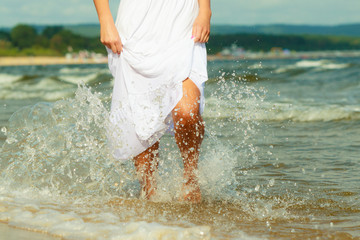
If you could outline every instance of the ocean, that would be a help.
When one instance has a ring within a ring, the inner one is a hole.
[[[105,130],[109,111],[113,81],[106,64],[23,66],[0,67],[0,144],[1,148],[0,173],[0,222],[14,228],[42,233],[63,239],[360,239],[360,57],[335,58],[244,60],[214,60],[208,62],[209,79],[205,87],[206,106],[203,115],[206,125],[205,136],[201,151],[198,174],[203,198],[201,204],[191,204],[178,201],[182,178],[182,161],[172,135],[164,135],[160,145],[160,164],[157,176],[158,192],[154,202],[139,199],[140,190],[132,161],[120,164],[108,154]]]

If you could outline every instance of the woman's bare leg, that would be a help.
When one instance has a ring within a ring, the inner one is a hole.
[[[172,112],[173,122],[174,120],[175,139],[181,153],[183,159],[184,167],[183,199],[186,201],[195,202],[201,202],[201,194],[196,172],[198,168],[198,162],[200,146],[204,135],[204,124],[199,111],[200,105],[200,92],[197,86],[188,77],[183,83],[183,96]]]
[[[155,194],[156,188],[156,181],[154,173],[155,173],[158,167],[158,156],[159,142],[156,142],[155,144],[140,154],[133,158],[134,162],[134,163],[141,186],[142,190],[141,194],[148,200]]]

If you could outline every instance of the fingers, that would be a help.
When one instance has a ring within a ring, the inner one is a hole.
[[[195,36],[194,42],[197,42],[204,43],[208,42],[209,37],[209,33],[206,31],[204,30],[200,32]]]
[[[201,32],[201,38],[200,42],[204,43],[208,41],[210,33],[210,29],[206,28],[203,28]]]
[[[111,49],[113,53],[117,54],[121,54],[121,53],[123,50],[123,46],[120,40],[116,40],[118,41],[101,41],[107,48]]]
[[[209,39],[209,34],[206,38],[205,36],[205,40],[204,43],[207,43]]]
[[[123,51],[123,47],[120,41],[120,40],[116,42],[115,41],[116,52],[113,52],[119,54]]]
[[[123,46],[117,29],[113,21],[109,21],[111,22],[106,22],[106,24],[101,25],[100,28],[100,40],[103,45],[104,45],[114,53],[116,54],[120,54],[123,50]]]
[[[194,26],[193,28],[193,32],[194,42],[198,42],[203,43],[207,42],[209,39],[210,32],[209,29],[197,26]]]

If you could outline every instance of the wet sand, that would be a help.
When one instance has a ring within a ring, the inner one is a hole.
[[[53,237],[46,234],[28,231],[11,227],[10,228],[7,224],[1,223],[0,224],[0,233],[1,239],[8,240],[20,240],[18,239],[25,240],[59,240],[60,238]]]

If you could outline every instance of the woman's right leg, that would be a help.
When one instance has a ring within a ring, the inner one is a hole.
[[[196,203],[201,201],[201,194],[197,176],[199,153],[204,134],[204,124],[200,112],[200,92],[198,88],[190,78],[183,81],[183,96],[172,112],[173,119],[174,123],[175,137],[176,142],[180,150],[183,159],[184,167],[184,171],[183,196],[182,195],[183,200]]]
[[[135,157],[134,158],[134,163],[141,186],[141,194],[144,198],[149,200],[155,193],[156,189],[156,184],[155,173],[158,167],[158,156],[159,142],[157,142],[146,150]]]

